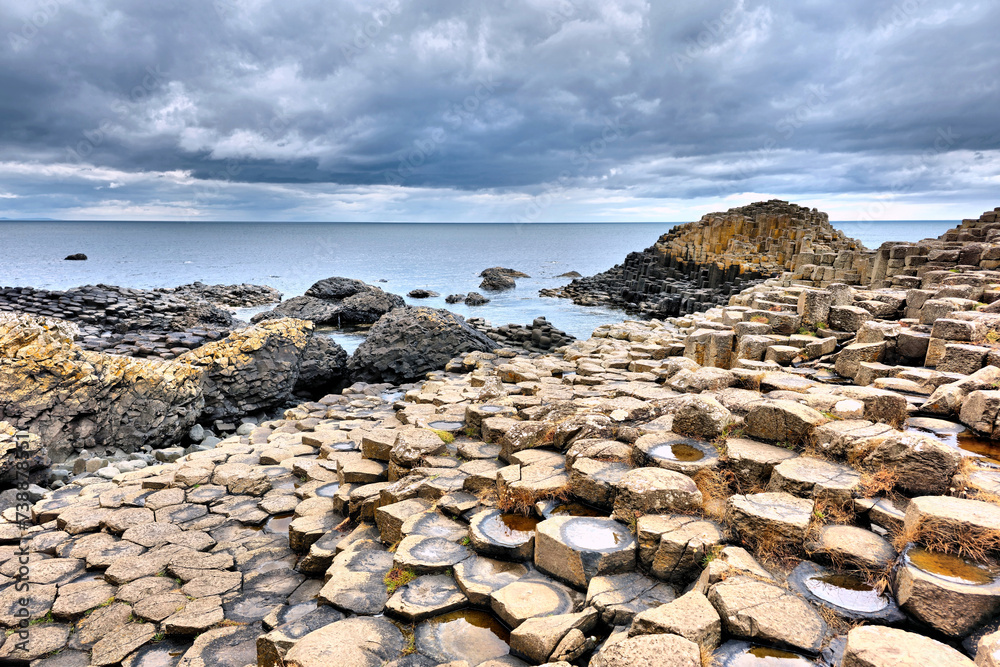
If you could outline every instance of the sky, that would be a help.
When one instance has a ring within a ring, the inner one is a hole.
[[[833,220],[962,219],[1000,206],[1000,2],[933,0],[659,0],[17,0],[0,4],[0,217],[123,220],[606,222],[680,222],[763,199],[781,198],[828,212]]]

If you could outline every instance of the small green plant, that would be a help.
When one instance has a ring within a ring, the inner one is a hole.
[[[102,608],[107,607],[114,603],[116,599],[116,598],[112,596],[111,598],[100,604],[94,609],[98,608]]]
[[[819,509],[815,509],[813,513],[813,517],[817,519],[818,521],[823,522],[826,518],[826,514],[823,510]]]
[[[164,640],[165,638],[165,633],[163,632],[158,632],[153,636],[152,641],[155,642],[159,642]]]
[[[955,273],[961,273],[961,270],[960,270],[956,268],[951,268],[953,269],[948,269],[950,272]]]
[[[446,444],[450,444],[454,441],[455,437],[452,433],[446,431],[434,429],[434,433]]]
[[[776,446],[790,450],[794,450],[795,446],[792,443],[784,441],[780,441],[776,443],[775,442]]]
[[[815,337],[815,333],[811,330],[809,328],[803,327],[798,330],[798,334],[800,335],[813,336]]]
[[[816,329],[825,329],[829,328],[827,324],[824,322],[817,322],[815,325]]]
[[[30,626],[49,623],[54,623],[55,620],[50,611],[40,618],[29,621],[28,625]]]
[[[479,435],[478,429],[471,426],[467,426],[464,428],[464,432],[467,437],[473,438]]]
[[[465,538],[464,536],[460,542],[461,545],[465,546],[469,546],[471,543],[471,541],[470,537],[466,536]]]
[[[707,552],[701,562],[702,567],[705,568],[713,561],[718,558],[724,548],[724,545],[715,545]]]
[[[408,656],[416,653],[415,636],[415,626],[411,626],[408,631],[404,630],[405,644],[400,655],[404,656]]]
[[[384,582],[386,586],[387,593],[391,595],[400,587],[409,583],[415,579],[417,575],[412,569],[406,569],[398,567],[394,567],[384,576]]]
[[[995,331],[991,330],[986,333],[985,338],[989,343],[994,344],[1000,342],[1000,332]]]

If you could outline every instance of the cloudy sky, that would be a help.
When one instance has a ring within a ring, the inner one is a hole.
[[[1000,202],[1000,2],[940,0],[244,0],[19,0],[0,3],[0,217],[82,219],[509,221],[681,221],[764,198],[778,197],[827,210],[835,220],[975,218]]]

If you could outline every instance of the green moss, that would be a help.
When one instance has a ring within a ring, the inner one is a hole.
[[[446,431],[434,429],[434,433],[446,444],[450,444],[454,441],[455,437],[452,433]]]
[[[400,587],[409,583],[417,577],[416,573],[411,569],[405,569],[398,567],[394,567],[384,576],[384,582],[386,586],[387,593],[391,595]]]

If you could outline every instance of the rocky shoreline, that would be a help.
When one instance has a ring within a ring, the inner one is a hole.
[[[527,665],[728,667],[778,664],[856,667],[997,665],[1000,637],[1000,305],[1000,208],[932,240],[871,250],[828,230],[824,213],[768,201],[684,225],[602,277],[574,280],[561,295],[662,317],[599,327],[587,340],[570,341],[544,321],[506,330],[430,308],[393,307],[375,318],[369,338],[351,358],[335,354],[352,385],[266,418],[239,417],[263,409],[262,396],[291,398],[313,336],[313,321],[277,315],[364,311],[344,302],[392,300],[339,277],[277,314],[169,359],[137,359],[85,349],[55,312],[0,316],[0,390],[25,394],[0,406],[0,454],[11,454],[20,428],[35,432],[26,442],[40,468],[89,437],[150,456],[126,470],[79,454],[56,490],[29,489],[30,525],[19,525],[15,497],[0,515],[0,627],[0,661],[47,667],[96,665],[277,666],[513,667]],[[25,384],[50,382],[52,397],[69,384],[94,388],[76,413],[27,396]],[[28,596],[17,590],[21,552],[28,552]],[[191,415],[205,415],[220,428],[210,437]],[[26,614],[26,644],[16,631]]]

